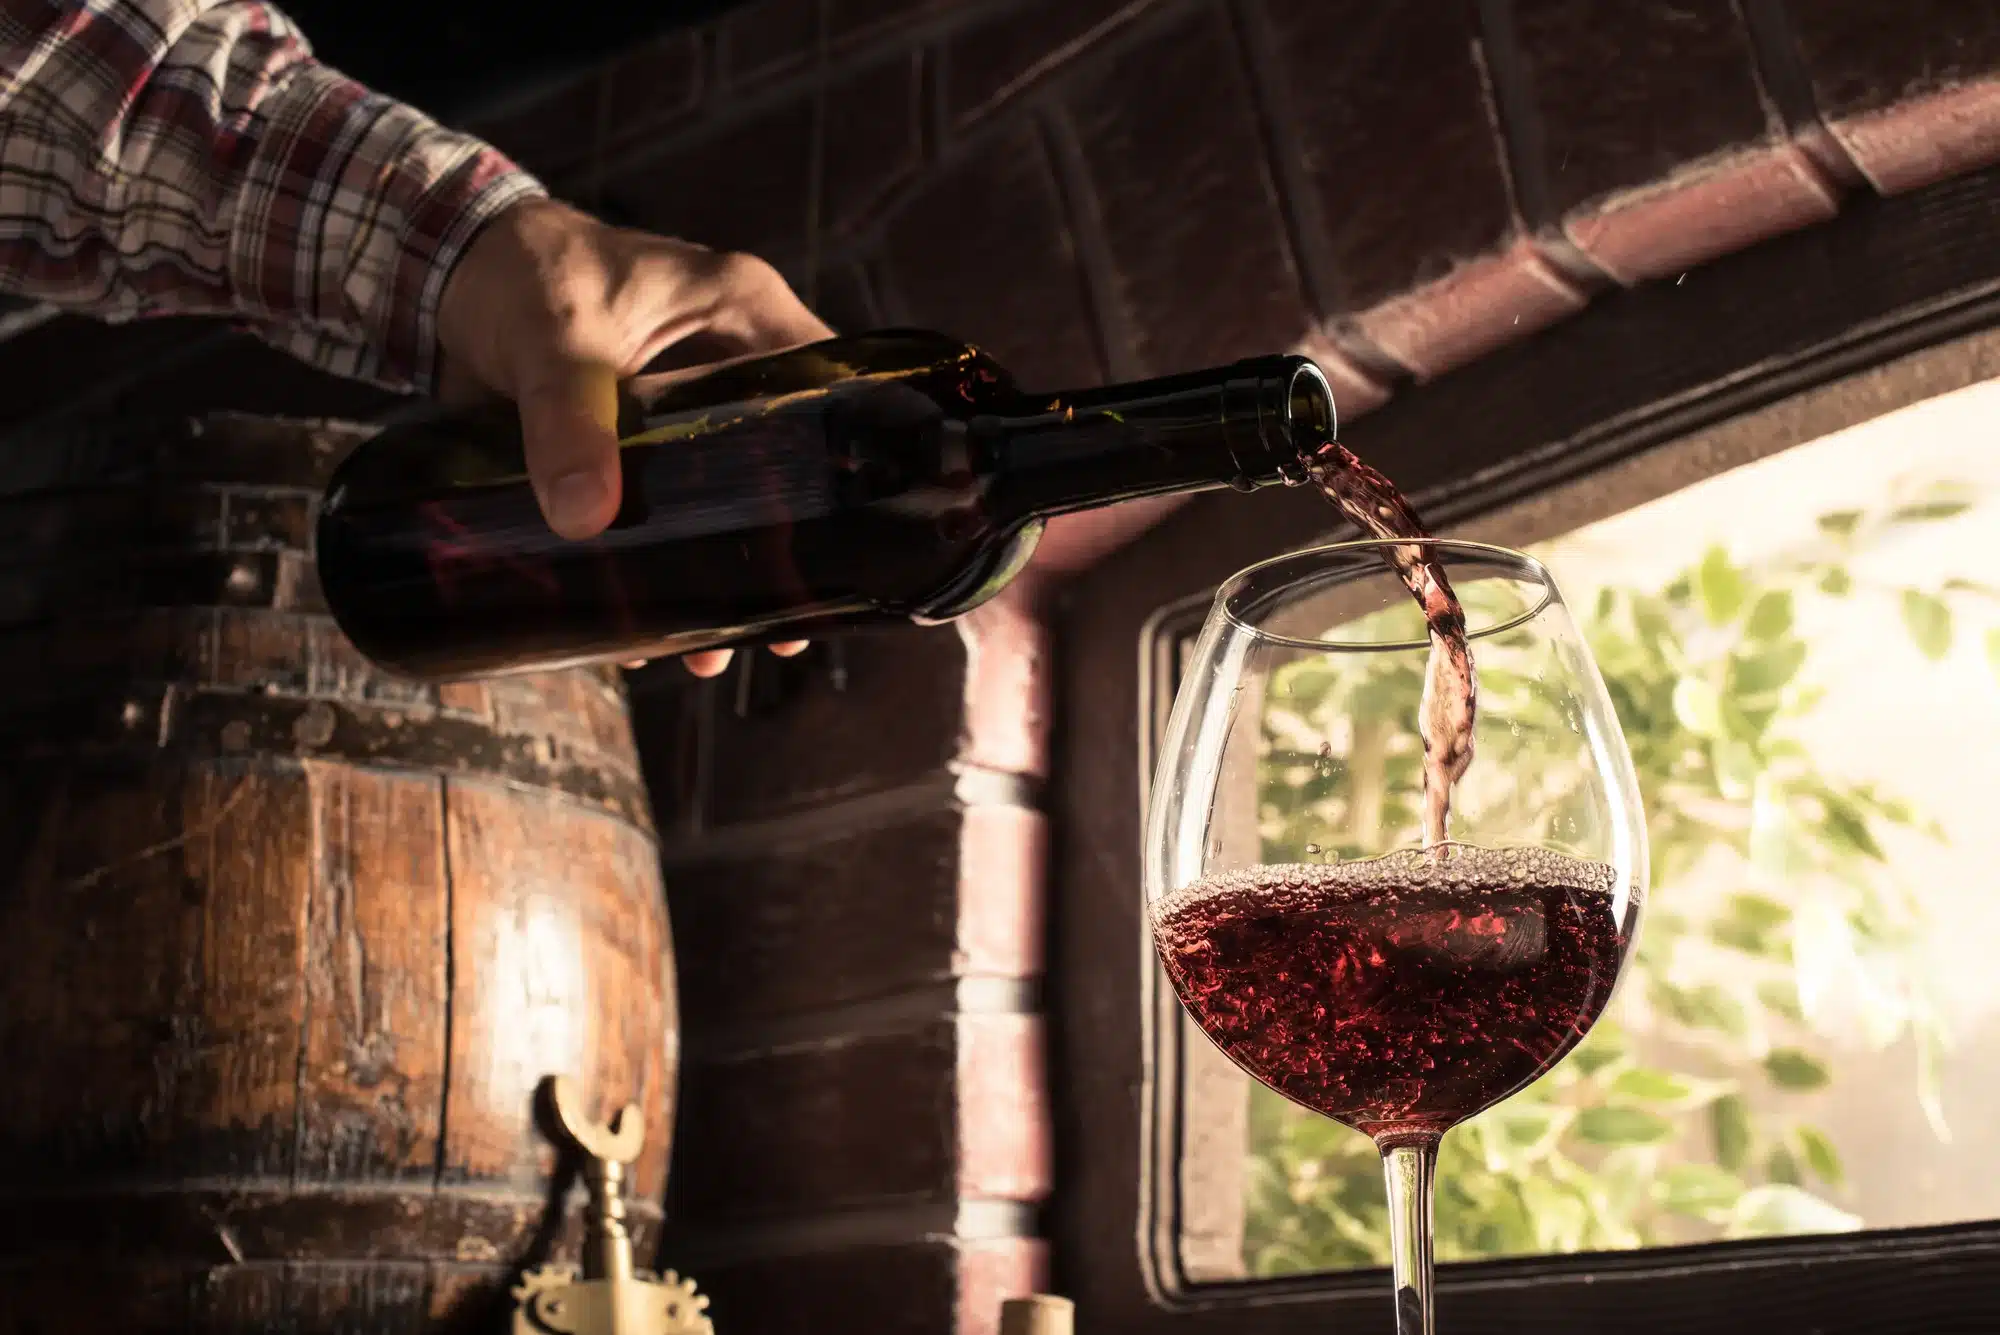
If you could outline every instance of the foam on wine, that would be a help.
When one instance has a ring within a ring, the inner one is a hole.
[[[1539,849],[1494,850],[1455,844],[1350,863],[1262,865],[1220,874],[1175,891],[1153,906],[1154,943],[1181,1000],[1200,1028],[1247,1072],[1297,1102],[1386,1143],[1431,1137],[1520,1090],[1580,1042],[1609,1000],[1627,948],[1632,893],[1611,866]]]

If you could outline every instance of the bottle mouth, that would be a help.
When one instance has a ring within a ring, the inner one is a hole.
[[[1301,358],[1291,376],[1286,395],[1286,416],[1288,431],[1295,446],[1302,451],[1309,451],[1337,438],[1338,414],[1331,386],[1324,374],[1311,359]]]

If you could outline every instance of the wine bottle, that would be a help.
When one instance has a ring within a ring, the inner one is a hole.
[[[377,666],[418,680],[443,681],[794,639],[872,623],[949,621],[992,597],[1027,564],[1047,517],[1134,498],[1228,486],[1244,490],[1305,477],[1304,459],[1335,433],[1335,410],[1327,381],[1307,358],[1276,355],[1130,385],[1030,394],[981,351],[931,332],[888,331],[825,341],[699,373],[636,378],[620,391],[622,505],[606,533],[582,543],[563,540],[545,526],[526,472],[518,421],[510,408],[431,412],[389,427],[356,448],[331,477],[317,526],[317,562],[325,598],[342,631]]]

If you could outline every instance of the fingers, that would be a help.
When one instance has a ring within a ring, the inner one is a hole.
[[[754,256],[737,254],[722,257],[716,272],[713,307],[706,322],[712,334],[730,340],[748,352],[770,352],[832,337],[832,330],[809,309],[772,265]]]
[[[527,467],[546,520],[557,534],[572,541],[594,537],[607,527],[619,508],[621,479],[618,451],[616,374],[613,370],[584,363],[552,361],[540,367],[517,391]]]
[[[733,656],[733,650],[716,650],[687,655],[681,661],[689,672],[695,677],[706,679],[720,675],[727,667]]]
[[[705,679],[715,677],[725,670],[733,658],[733,650],[718,650],[685,655],[681,661],[694,677]],[[797,656],[810,646],[808,641],[779,642],[768,646],[770,652],[776,656],[786,658]],[[644,665],[644,659],[636,663],[629,663],[624,666],[630,668]]]

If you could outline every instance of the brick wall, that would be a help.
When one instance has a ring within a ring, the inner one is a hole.
[[[2000,10],[1956,0],[1684,0],[1672,6],[1525,0],[1390,5],[1350,0],[761,0],[703,31],[678,33],[478,126],[572,198],[622,221],[771,257],[838,328],[920,323],[980,341],[1032,385],[1123,379],[1302,346],[1328,367],[1347,418],[1581,309],[1600,291],[1675,277],[1703,261],[1830,217],[1856,192],[1904,190],[2000,160]],[[1049,1102],[1039,1054],[1046,634],[1023,598],[949,631],[820,647],[792,664],[756,656],[711,685],[656,667],[638,678],[634,700],[661,813],[682,977],[687,1056],[668,1257],[711,1287],[725,1335],[797,1330],[987,1331],[1001,1296],[1043,1281],[1033,1206],[1050,1191]],[[1158,504],[1050,536],[1044,569],[1077,568],[1164,511]]]
[[[991,1329],[1002,1295],[1033,1290],[1047,1275],[1033,1210],[1050,1189],[1050,1133],[1036,982],[1042,966],[1046,680],[1040,624],[1012,599],[985,608],[950,631],[822,644],[795,661],[750,655],[720,681],[698,684],[670,664],[634,675],[634,708],[658,808],[679,954],[685,1049],[667,1257],[713,1292],[719,1329],[735,1332],[823,1329],[921,1333]]]

